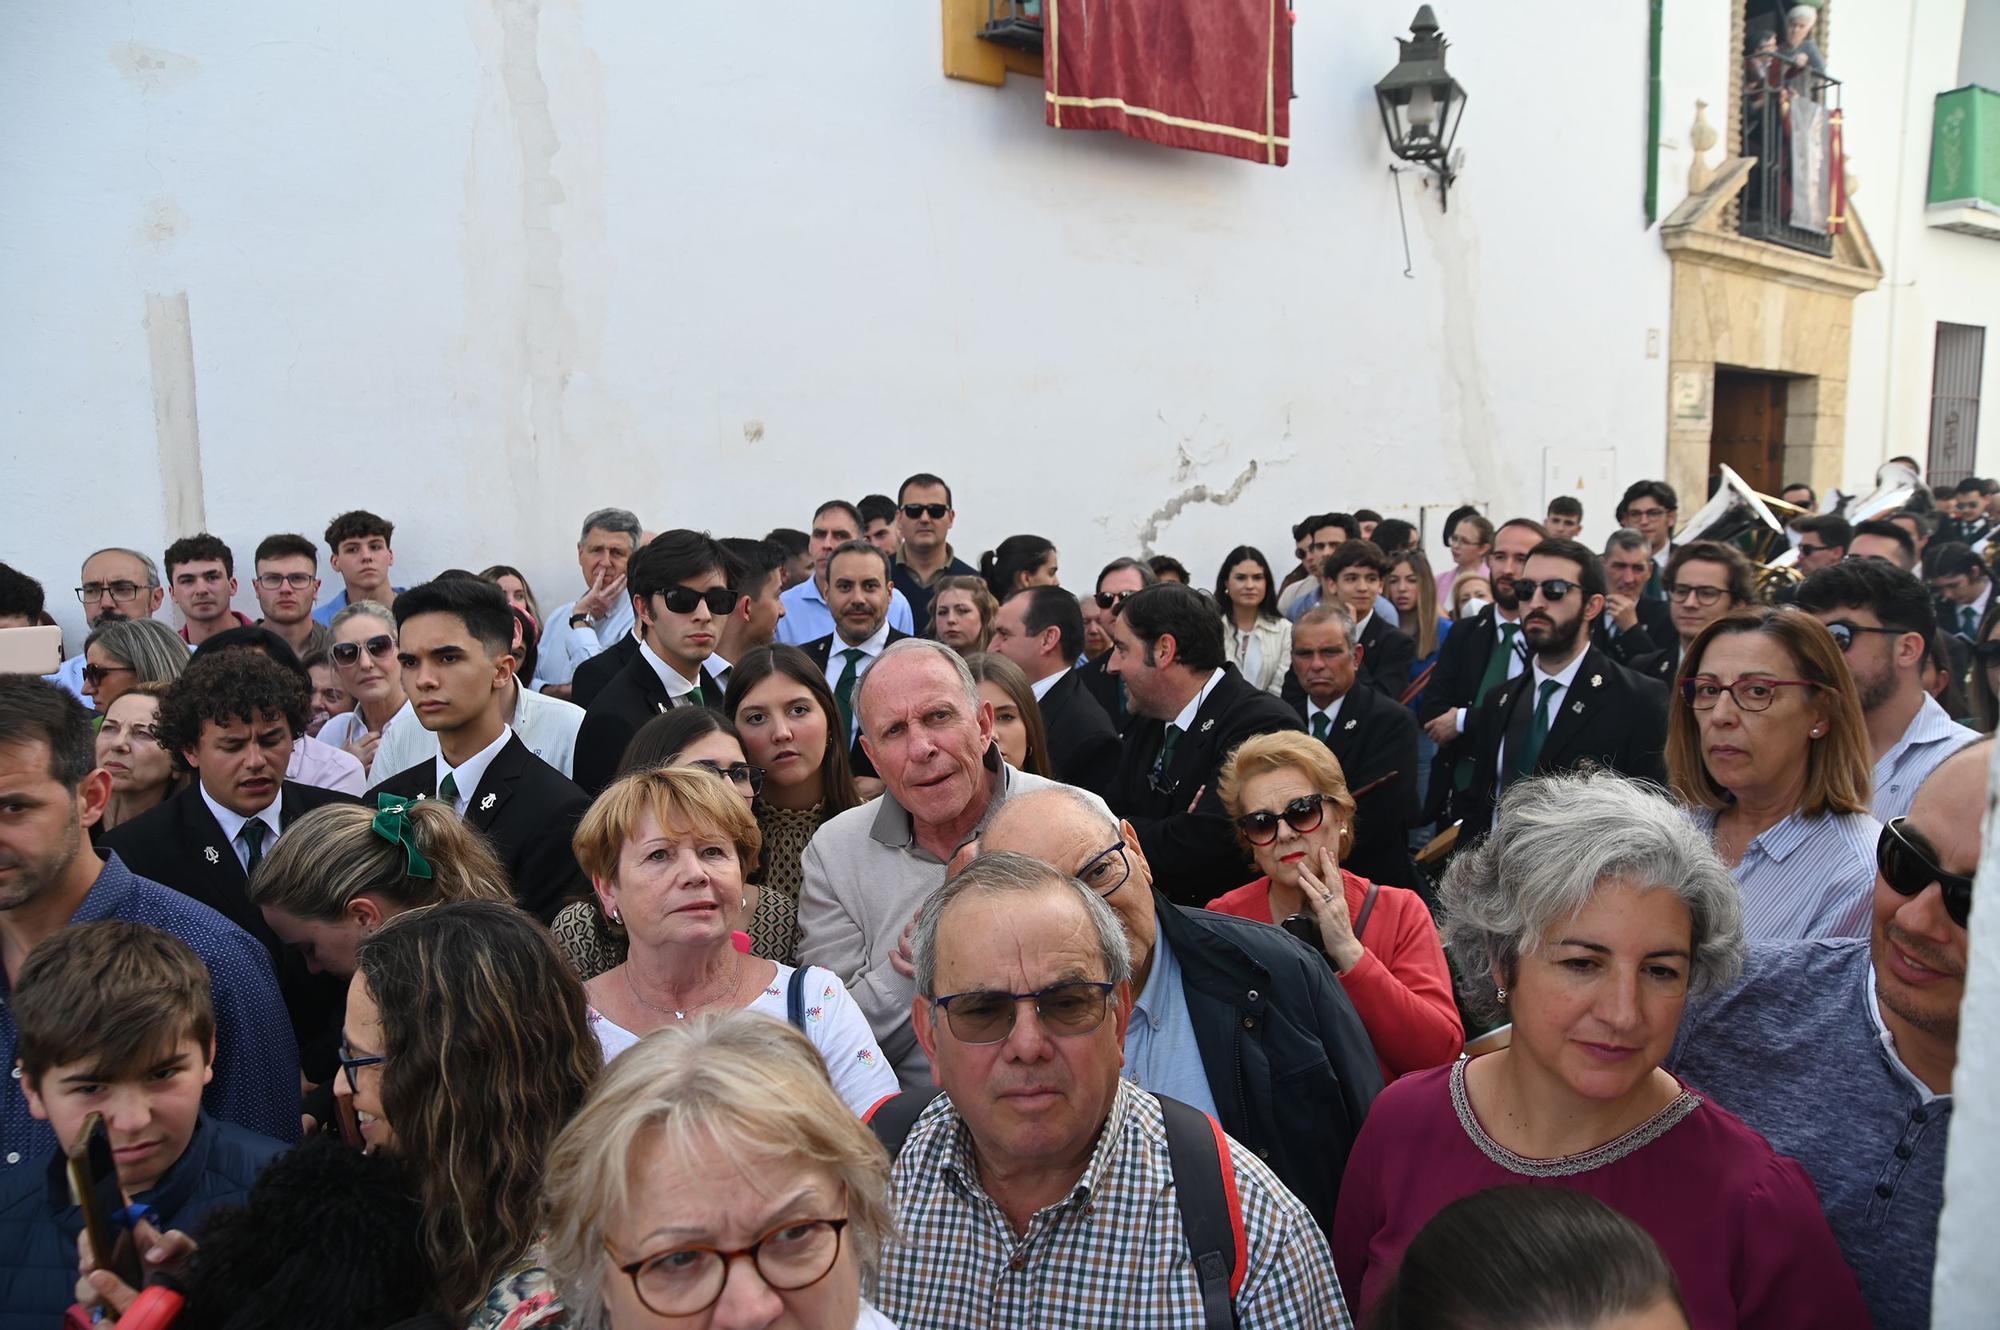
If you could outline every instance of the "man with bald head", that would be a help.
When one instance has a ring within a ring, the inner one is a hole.
[[[1767,1137],[1775,1150],[1798,1160],[1811,1176],[1834,1234],[1859,1280],[1877,1330],[1919,1330],[1930,1325],[1931,1282],[1969,945],[1967,926],[1995,746],[1989,737],[1957,751],[1924,779],[1906,816],[1891,820],[1881,831],[1870,937],[1753,943],[1736,986],[1686,1010],[1668,1066]]]
[[[156,565],[151,557],[131,548],[113,547],[96,551],[84,561],[77,594],[84,607],[89,629],[115,621],[149,618],[162,606],[166,592]],[[52,679],[89,706],[94,704],[83,692],[84,657],[81,653],[64,661]]]
[[[1330,1234],[1340,1180],[1351,1144],[1382,1081],[1371,1043],[1355,1010],[1324,960],[1279,928],[1201,910],[1178,908],[1159,891],[1132,824],[1116,820],[1086,792],[1062,786],[1019,794],[993,815],[977,846],[980,855],[1015,851],[1073,875],[1105,901],[1122,925],[1132,953],[1132,1010],[1123,1041],[1123,1074],[1144,1088],[1194,1105],[1216,1117],[1231,1137],[1253,1150],[1304,1203],[1322,1229]]]
[[[908,1022],[914,987],[906,935],[920,904],[945,880],[947,863],[978,835],[993,812],[1012,796],[1054,783],[1007,766],[994,739],[992,707],[981,700],[970,672],[954,650],[930,639],[903,639],[882,649],[854,694],[861,745],[884,785],[884,794],[821,825],[801,859],[799,962],[832,970],[846,983],[906,1088],[931,1084],[930,1066]]]

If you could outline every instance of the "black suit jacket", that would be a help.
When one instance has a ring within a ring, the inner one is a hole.
[[[248,896],[246,874],[222,828],[204,800],[198,783],[191,786],[102,836],[100,849],[115,850],[134,873],[169,886],[216,911],[259,940],[269,953],[308,1074],[318,1081],[328,1074],[329,1031],[337,1032],[345,1004],[348,980],[308,972],[298,952],[282,944]],[[351,795],[285,780],[280,791],[280,834],[300,817],[322,806],[357,803]]]
[[[1047,736],[1050,763],[1057,779],[1104,796],[1112,789],[1123,749],[1116,730],[1098,702],[1086,690],[1073,668],[1049,688],[1039,703]]]
[[[625,749],[635,732],[649,720],[676,705],[698,705],[691,700],[674,702],[649,662],[641,655],[635,642],[624,665],[591,702],[577,736],[572,767],[575,784],[592,798],[616,777]],[[702,682],[704,704],[721,711],[724,691],[711,676],[705,676]],[[587,664],[611,654],[609,650]]]
[[[1652,600],[1641,598],[1635,604],[1637,622],[1633,628],[1614,634],[1606,627],[1602,615],[1592,625],[1592,645],[1604,650],[1619,663],[1631,667],[1641,658],[1652,654],[1678,639],[1672,624],[1670,606],[1663,600]]]
[[[1489,661],[1501,637],[1495,606],[1489,604],[1471,619],[1456,623],[1446,638],[1419,707],[1419,720],[1426,722],[1450,710],[1475,708]],[[1471,778],[1470,746],[1464,735],[1440,747],[1433,768],[1425,816],[1447,822],[1459,815],[1457,807]],[[1517,632],[1514,647],[1525,656],[1525,648]]]
[[[861,746],[858,725],[849,750],[850,767],[856,777],[875,778],[878,774]],[[837,633],[827,635],[804,644],[801,648],[823,671],[827,668]],[[883,649],[911,636],[890,625]]]
[[[639,639],[629,632],[624,638],[579,665],[573,675],[569,700],[586,710],[609,682],[639,654]]]
[[[1374,882],[1414,889],[1429,898],[1433,890],[1410,854],[1407,833],[1421,818],[1418,775],[1418,726],[1410,710],[1372,689],[1356,685],[1345,695],[1326,742],[1340,765],[1350,792],[1356,793],[1355,835],[1343,858],[1342,867]],[[1295,712],[1310,731],[1307,707],[1302,693]]]
[[[1232,664],[1224,664],[1220,678],[1177,743],[1171,765],[1156,777],[1153,770],[1165,739],[1165,721],[1135,715],[1124,732],[1124,748],[1108,802],[1116,814],[1132,821],[1159,888],[1178,904],[1197,906],[1254,878],[1215,787],[1222,762],[1245,739],[1260,733],[1304,729],[1299,717],[1285,702],[1245,682]]]
[[[1359,669],[1361,679],[1398,703],[1411,681],[1411,668],[1416,659],[1415,642],[1411,636],[1390,625],[1378,615],[1371,615],[1368,624],[1359,635],[1358,645],[1363,648]]]
[[[517,904],[547,923],[571,899],[580,899],[590,885],[574,859],[570,840],[590,801],[579,787],[536,755],[514,734],[486,768],[466,807],[465,820],[487,836],[498,851],[512,880]],[[436,758],[429,758],[380,782],[367,796],[371,806],[379,793],[391,793],[413,799],[436,798]]]
[[[1536,774],[1573,770],[1587,762],[1639,779],[1665,784],[1663,755],[1667,721],[1667,693],[1661,684],[1611,660],[1605,652],[1588,648],[1554,718],[1535,767]],[[1496,801],[1505,783],[1497,766],[1504,737],[1509,765],[1525,738],[1536,705],[1532,670],[1488,692],[1469,722],[1466,738],[1472,743],[1476,767],[1460,835],[1466,838],[1480,837],[1491,827]]]
[[[1666,645],[1659,650],[1624,663],[1633,671],[1645,677],[1659,682],[1671,692],[1675,684],[1681,661],[1682,647],[1677,633],[1668,636]]]
[[[1075,673],[1082,690],[1095,700],[1113,724],[1114,730],[1122,734],[1131,717],[1124,705],[1121,680],[1106,670],[1111,652],[1108,651],[1076,668]]]

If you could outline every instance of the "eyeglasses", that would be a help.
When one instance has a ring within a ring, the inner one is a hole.
[[[353,1056],[350,1047],[343,1038],[339,1046],[338,1058],[339,1064],[346,1077],[351,1092],[358,1093],[358,1081],[357,1072],[360,1068],[382,1064],[386,1059],[380,1055]]]
[[[100,738],[108,738],[115,741],[121,736],[136,744],[147,742],[158,743],[157,727],[151,724],[139,723],[123,725],[112,719],[106,718],[100,724],[98,734]],[[90,667],[86,667],[86,675]]]
[[[152,585],[122,580],[106,583],[90,582],[75,589],[80,603],[89,604],[100,601],[107,593],[115,603],[127,603],[132,601],[145,589]]]
[[[1755,677],[1740,678],[1732,684],[1724,684],[1713,676],[1699,675],[1682,682],[1681,691],[1685,701],[1696,711],[1712,710],[1724,693],[1728,694],[1738,709],[1747,712],[1761,712],[1770,708],[1782,687],[1792,686],[1815,689],[1820,686],[1812,681]]]
[[[1121,605],[1124,600],[1135,592],[1129,591],[1107,592],[1098,591],[1094,595],[1095,602],[1100,609],[1110,609],[1116,605]]]
[[[1484,545],[1486,541],[1476,538],[1470,538],[1453,535],[1447,539],[1448,546],[1452,548],[1469,548]]]
[[[380,660],[393,655],[395,648],[395,640],[391,635],[383,634],[370,637],[364,643],[342,642],[333,644],[329,649],[329,654],[335,663],[341,666],[351,667],[357,662],[364,646],[369,656]]]
[[[698,604],[705,604],[713,616],[723,616],[733,611],[737,602],[737,594],[726,587],[716,587],[700,590],[683,586],[674,586],[659,594],[667,611],[677,615],[691,614]]]
[[[1125,844],[1121,841],[1094,855],[1074,875],[1100,897],[1109,897],[1130,878],[1130,864]]]
[[[1973,881],[1972,877],[1944,873],[1918,844],[1907,827],[1907,818],[1898,816],[1885,825],[1878,839],[1877,856],[1878,869],[1884,882],[1902,896],[1915,898],[1935,882],[1939,885],[1947,916],[1962,929],[1968,926]]]
[[[900,506],[902,514],[913,521],[925,516],[929,517],[933,520],[942,520],[950,509],[946,503],[906,503]]]
[[[1801,558],[1814,556],[1838,547],[1823,545],[1816,545],[1808,543],[1802,541],[1796,548],[1798,554]]]
[[[274,591],[287,587],[297,590],[307,589],[316,579],[316,574],[306,573],[293,573],[289,574],[267,573],[258,575],[254,580],[256,585],[266,590]]]
[[[85,682],[92,687],[100,687],[108,676],[119,673],[137,673],[133,667],[120,665],[106,666],[88,664],[83,667],[82,676]]]
[[[1233,823],[1252,845],[1271,844],[1276,838],[1280,820],[1302,835],[1316,829],[1323,821],[1326,796],[1315,793],[1292,800],[1281,810],[1252,812],[1235,818]]]
[[[1900,637],[1904,630],[1892,628],[1858,625],[1842,619],[1825,624],[1828,632],[1843,653],[1849,652],[1858,634],[1873,633]]]
[[[1684,601],[1691,600],[1704,608],[1712,606],[1727,593],[1727,589],[1686,583],[1672,583],[1665,588],[1666,597],[1671,601]]]
[[[1625,517],[1632,520],[1647,521],[1667,517],[1669,510],[1659,507],[1652,508],[1629,508],[1625,510]]]
[[[1571,591],[1578,588],[1579,583],[1559,578],[1537,581],[1533,579],[1522,578],[1511,581],[1511,589],[1518,601],[1525,603],[1532,600],[1538,588],[1549,603],[1556,604],[1564,600]]]
[[[1005,1041],[1015,1026],[1020,1003],[1033,1002],[1037,1018],[1048,1034],[1057,1037],[1081,1036],[1098,1028],[1107,1015],[1115,983],[1077,980],[1059,983],[1034,992],[1016,993],[980,990],[934,998],[933,1005],[943,1010],[955,1039],[967,1045],[991,1045]]]
[[[617,1267],[631,1279],[637,1299],[654,1315],[665,1317],[695,1316],[707,1311],[719,1301],[726,1286],[730,1263],[747,1255],[763,1282],[775,1291],[795,1291],[815,1284],[829,1273],[838,1259],[842,1232],[850,1221],[845,1217],[788,1221],[762,1235],[753,1245],[733,1250],[694,1244],[662,1252]]]
[[[739,762],[725,766],[719,762],[709,759],[695,759],[689,765],[707,769],[741,789],[748,789],[753,795],[760,793],[766,777],[766,768],[746,762]]]

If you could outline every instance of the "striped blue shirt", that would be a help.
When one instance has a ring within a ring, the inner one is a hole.
[[[1976,732],[1953,721],[1933,697],[1925,696],[1922,706],[1898,741],[1873,767],[1874,794],[1872,813],[1882,824],[1908,813],[1917,790],[1925,778],[1955,752],[1980,738]]]
[[[1831,813],[1815,817],[1796,812],[1754,837],[1732,871],[1740,889],[1746,940],[1757,941],[1867,935],[1875,875],[1875,849],[1882,825],[1869,815]],[[1717,813],[1702,808],[1693,814],[1698,827],[1712,838]]]

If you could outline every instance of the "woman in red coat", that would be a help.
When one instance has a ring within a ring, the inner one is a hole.
[[[1444,953],[1427,907],[1412,890],[1375,884],[1338,868],[1340,854],[1353,843],[1355,806],[1338,761],[1323,743],[1296,731],[1250,737],[1238,747],[1219,773],[1218,793],[1264,877],[1208,902],[1208,909],[1271,924],[1301,913],[1318,923],[1323,950],[1371,1037],[1386,1083],[1402,1074],[1448,1063],[1461,1051],[1465,1038]]]

